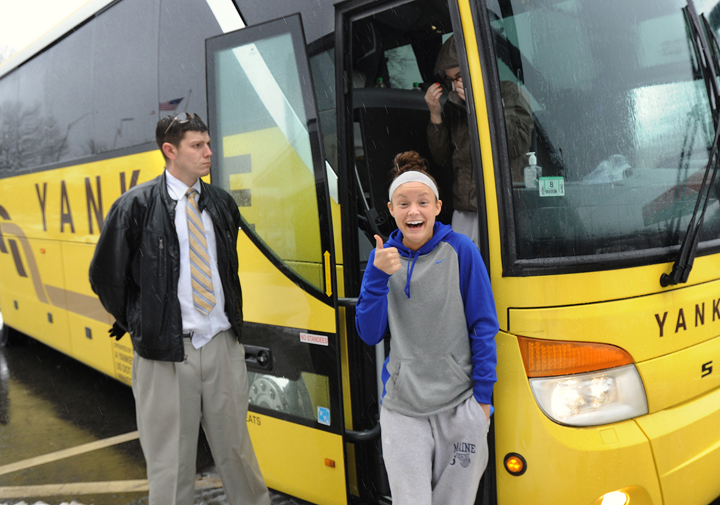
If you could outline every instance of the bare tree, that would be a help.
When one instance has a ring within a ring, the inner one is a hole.
[[[42,116],[39,104],[29,107],[24,107],[16,102],[7,102],[0,104],[0,174],[9,173],[26,168],[39,166],[58,161],[66,147],[63,137],[54,118]]]

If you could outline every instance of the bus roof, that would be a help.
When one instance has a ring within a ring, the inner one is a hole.
[[[73,30],[117,0],[89,0],[40,37],[31,43],[0,65],[0,78],[7,74],[50,46]]]

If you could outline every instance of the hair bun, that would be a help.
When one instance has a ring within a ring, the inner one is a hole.
[[[393,174],[394,178],[403,173],[409,171],[419,171],[427,173],[428,169],[428,162],[421,155],[414,151],[408,151],[397,154],[394,159]]]
[[[396,155],[394,159],[394,165],[389,174],[391,177],[391,182],[390,186],[392,187],[392,181],[394,181],[403,174],[409,172],[420,172],[429,178],[435,186],[436,190],[436,194],[440,195],[437,191],[439,187],[436,180],[428,171],[429,167],[428,161],[415,151],[406,151]],[[392,197],[392,193],[390,193],[390,198]]]

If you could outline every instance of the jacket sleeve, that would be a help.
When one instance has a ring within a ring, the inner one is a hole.
[[[453,149],[451,142],[447,119],[443,112],[443,122],[437,125],[430,120],[427,127],[427,134],[428,146],[433,159],[438,165],[445,165],[450,159],[452,155]]]
[[[121,210],[121,206],[116,203],[111,208],[106,219],[91,262],[89,273],[90,283],[93,290],[98,296],[103,306],[116,320],[118,325],[124,330],[128,331],[127,312],[127,303],[129,292],[132,287],[131,263],[135,249],[131,243],[127,218]]]
[[[373,266],[375,251],[373,250],[370,255],[361,286],[361,290],[356,307],[356,314],[355,318],[357,331],[363,341],[369,345],[377,345],[388,332],[387,318],[388,314],[388,298],[389,288],[388,283],[390,276]]]
[[[458,240],[461,291],[465,306],[465,312],[470,340],[473,366],[474,395],[479,403],[491,404],[493,387],[497,379],[496,370],[497,358],[495,337],[499,330],[496,309],[488,275],[482,258],[476,246],[466,237],[462,236],[462,240]]]

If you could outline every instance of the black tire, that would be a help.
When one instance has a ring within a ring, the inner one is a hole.
[[[7,347],[18,346],[22,345],[25,341],[24,335],[18,332],[6,324],[3,324],[2,328],[0,331],[0,347]]]
[[[291,414],[308,419],[316,419],[308,389],[302,378],[295,381],[289,381],[282,387],[273,376],[248,371],[249,391],[249,398],[250,404],[272,410]]]

